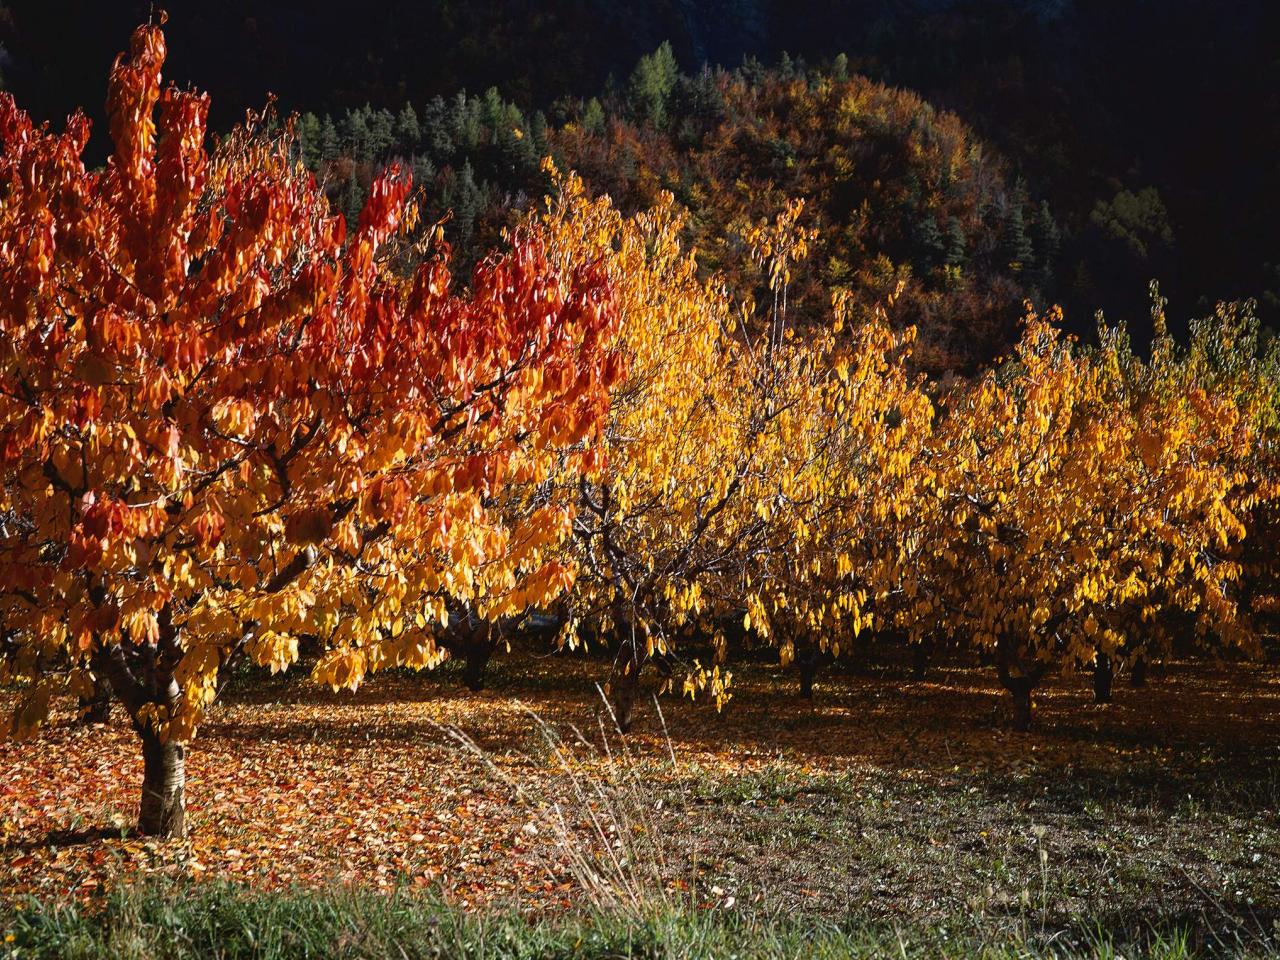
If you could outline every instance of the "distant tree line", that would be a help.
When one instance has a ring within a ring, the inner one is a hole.
[[[690,212],[686,237],[704,266],[763,294],[741,238],[748,225],[774,217],[792,197],[809,200],[808,217],[822,239],[792,285],[792,307],[800,325],[826,312],[833,290],[851,290],[866,310],[889,300],[896,304],[894,320],[922,328],[919,362],[931,370],[969,370],[1012,343],[1025,298],[1046,299],[1056,286],[1062,235],[1055,217],[956,116],[935,109],[919,97],[851,74],[843,55],[817,68],[786,55],[771,68],[750,57],[737,68],[681,73],[669,44],[642,58],[624,83],[609,83],[598,97],[560,99],[549,112],[526,112],[493,89],[392,108],[359,107],[338,115],[303,113],[296,122],[302,159],[323,181],[331,202],[349,218],[356,216],[378,171],[393,160],[413,170],[429,218],[450,217],[446,232],[461,265],[468,266],[548,188],[540,167],[544,155],[581,172],[592,191],[609,194],[625,213],[648,208],[667,190]]]

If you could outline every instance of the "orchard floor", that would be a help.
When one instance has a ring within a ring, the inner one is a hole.
[[[914,683],[891,669],[824,676],[811,703],[796,696],[794,676],[760,664],[740,670],[726,710],[669,696],[642,706],[625,746],[614,733],[603,752],[601,702],[591,685],[601,665],[580,660],[520,657],[494,663],[487,692],[469,693],[452,674],[378,677],[356,694],[330,694],[297,677],[240,682],[213,711],[188,757],[188,841],[163,843],[131,837],[142,763],[125,722],[84,729],[63,714],[34,741],[0,744],[0,891],[4,899],[86,899],[139,874],[228,879],[259,889],[353,884],[363,889],[423,888],[465,908],[542,911],[595,903],[618,892],[621,877],[647,896],[696,909],[860,919],[906,929],[955,929],[965,935],[1020,931],[1052,944],[1102,931],[1133,938],[1147,931],[1184,930],[1201,945],[1248,944],[1265,952],[1280,940],[1280,667],[1169,664],[1137,691],[1117,679],[1115,704],[1098,707],[1082,677],[1057,677],[1037,697],[1035,732],[1012,734],[998,689],[988,671],[952,666]],[[625,863],[610,885],[611,858],[592,841],[592,812]],[[565,736],[572,755],[567,761],[548,745],[541,722]],[[584,889],[584,863],[607,874],[599,889]],[[483,759],[458,746],[450,725],[475,740]],[[556,828],[556,809],[565,815],[576,840]]]

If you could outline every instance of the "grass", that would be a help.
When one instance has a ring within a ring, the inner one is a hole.
[[[1203,954],[1262,956],[1260,949],[1228,941],[1197,947],[1183,931],[1150,929],[1122,942],[1103,931],[1086,932],[1075,939],[1044,940],[1029,932],[990,938],[958,916],[952,926],[895,927],[859,919],[765,918],[729,911],[663,911],[640,919],[599,912],[563,914],[550,918],[505,911],[465,912],[435,897],[400,891],[385,896],[350,888],[256,892],[224,882],[207,883],[154,883],[116,891],[94,907],[33,901],[0,917],[0,957],[60,960],[293,960],[297,958],[485,958],[737,958],[741,960],[867,957],[982,957],[989,958],[1146,957],[1171,960]]]

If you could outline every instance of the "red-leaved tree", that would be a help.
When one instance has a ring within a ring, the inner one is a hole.
[[[270,137],[254,122],[209,147],[206,134],[207,96],[163,86],[164,37],[158,26],[143,26],[111,72],[107,101],[113,150],[104,168],[90,171],[82,159],[90,124],[77,112],[60,134],[32,123],[7,94],[0,97],[0,614],[3,618],[0,677],[22,690],[12,730],[27,735],[47,716],[51,697],[108,683],[140,736],[144,763],[140,831],[170,837],[185,833],[183,754],[228,665],[242,657],[277,671],[295,661],[300,640],[321,646],[316,680],[352,689],[370,672],[386,665],[433,666],[445,656],[432,639],[450,604],[471,602],[479,584],[511,608],[547,602],[573,578],[551,549],[568,528],[564,507],[553,503],[510,522],[495,505],[507,480],[534,485],[545,471],[593,462],[599,425],[622,366],[607,346],[615,317],[607,278],[588,264],[551,261],[534,230],[514,235],[509,253],[482,264],[465,296],[451,292],[446,248],[407,273],[396,269],[402,239],[415,220],[408,179],[392,169],[375,183],[356,230],[349,237],[285,137]]]

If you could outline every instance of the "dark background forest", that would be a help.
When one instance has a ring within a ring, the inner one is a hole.
[[[964,369],[1007,344],[1024,296],[1065,305],[1069,327],[1087,337],[1098,309],[1144,336],[1149,280],[1158,279],[1177,319],[1207,313],[1218,300],[1253,296],[1270,327],[1280,318],[1280,8],[1269,0],[838,0],[828,3],[783,3],[776,0],[499,0],[495,2],[188,2],[169,0],[172,78],[211,91],[214,128],[225,129],[273,90],[283,111],[305,115],[300,133],[308,162],[327,178],[335,203],[353,209],[374,168],[394,157],[408,161],[431,189],[438,212],[454,209],[452,236],[466,260],[539,189],[538,154],[550,151],[625,205],[638,206],[663,187],[695,211],[693,239],[717,267],[733,270],[732,223],[766,214],[766,201],[824,189],[833,142],[847,151],[851,188],[818,196],[810,206],[827,239],[813,267],[816,311],[817,287],[854,286],[873,298],[907,277],[905,319],[922,324],[925,366]],[[102,78],[130,30],[153,6],[142,0],[48,4],[18,0],[2,8],[0,78],[36,117],[57,122],[79,103],[96,104]],[[919,93],[922,102],[871,86],[855,88],[878,102],[885,129],[827,130],[838,101],[806,96],[819,76],[858,77]],[[928,153],[966,150],[967,170],[935,170]],[[746,170],[751,188],[759,206],[734,201],[732,186]]]

